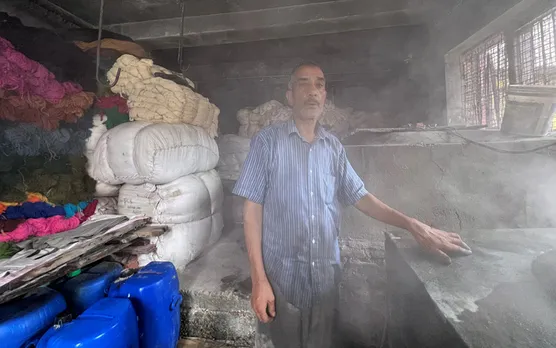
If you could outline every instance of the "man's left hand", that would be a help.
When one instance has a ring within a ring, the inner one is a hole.
[[[471,248],[464,242],[458,234],[446,232],[417,221],[412,224],[410,231],[421,246],[428,252],[437,257],[442,263],[447,265],[451,264],[451,260],[448,254],[453,254],[465,256],[472,254]]]

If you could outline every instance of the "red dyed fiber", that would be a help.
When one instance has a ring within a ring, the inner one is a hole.
[[[67,231],[75,228],[80,225],[80,219],[75,216],[67,219],[63,216],[58,216],[47,218],[29,219],[20,225],[14,230],[8,233],[0,234],[0,242],[19,242],[27,239],[33,236],[38,236],[40,237]]]
[[[70,82],[61,83],[56,80],[54,75],[41,64],[29,59],[21,53],[15,50],[12,44],[0,36],[0,89],[16,91],[23,96],[39,96],[51,103],[60,103],[66,95],[81,92],[82,88],[77,84]]]
[[[127,100],[122,97],[118,95],[110,96],[100,97],[95,104],[95,107],[101,109],[109,109],[114,107],[118,107],[118,112],[126,115],[129,111],[127,103]]]
[[[49,103],[46,99],[36,95],[27,97],[17,96],[11,96],[0,98],[0,119],[17,122],[30,123],[48,130],[58,129],[60,121],[71,123],[75,123],[85,112],[92,105],[94,98],[94,94],[89,92],[81,92],[67,95],[55,104]]]
[[[29,237],[36,236],[41,237],[67,231],[74,229],[94,214],[98,201],[94,200],[84,209],[82,214],[78,214],[70,218],[66,218],[59,215],[47,218],[29,219],[17,226],[12,232],[0,234],[0,242],[19,242],[28,239]]]

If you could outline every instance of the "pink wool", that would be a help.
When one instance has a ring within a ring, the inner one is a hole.
[[[54,217],[46,218],[28,219],[14,230],[12,232],[0,234],[0,242],[19,242],[28,239],[29,237],[36,236],[40,237],[55,234],[77,228],[80,224],[80,218],[76,216],[67,219],[63,216],[52,216]]]
[[[81,92],[82,88],[77,84],[70,82],[61,83],[56,80],[54,75],[42,65],[28,58],[20,52],[16,51],[10,42],[0,37],[0,89],[16,91],[21,95],[37,95],[42,97],[52,103],[57,103],[61,101],[66,94],[71,94]]]

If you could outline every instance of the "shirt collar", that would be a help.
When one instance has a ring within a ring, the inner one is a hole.
[[[330,133],[326,131],[322,125],[318,122],[317,121],[316,130],[316,138],[319,139],[325,139],[330,138]],[[286,127],[288,135],[295,133],[299,135],[301,137],[300,133],[295,124],[295,120],[291,119],[286,123]]]

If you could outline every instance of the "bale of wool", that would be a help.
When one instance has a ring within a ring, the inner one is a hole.
[[[188,87],[167,77],[175,73],[161,67],[154,65],[151,59],[141,59],[128,55],[122,55],[106,75],[112,83],[116,80],[118,69],[120,70],[120,75],[116,85],[112,87],[112,92],[126,95],[128,100],[130,120],[172,123],[186,123],[201,127],[207,130],[210,136],[215,137],[217,134],[219,109],[205,98],[191,89],[195,86],[187,79]]]
[[[113,185],[128,183],[137,185],[146,183],[157,184],[167,184],[179,178],[190,174],[214,169],[219,159],[217,143],[202,128],[185,124],[175,124],[140,122],[127,122],[111,129],[102,135],[95,149],[91,174],[95,180]]]
[[[169,231],[161,236],[150,238],[151,243],[156,245],[156,252],[138,256],[139,266],[143,266],[153,261],[168,261],[173,263],[177,270],[182,270],[192,261],[201,255],[203,251],[216,242],[222,235],[223,224],[221,212],[213,215],[201,220],[179,224],[169,225]]]
[[[221,182],[215,170],[188,175],[177,179],[168,184],[160,185],[147,184],[137,185],[124,184],[119,191],[118,206],[118,212],[122,215],[133,216],[142,215],[150,217],[154,223],[167,224],[179,224],[203,219],[220,211],[223,203],[223,191]]]
[[[219,148],[220,157],[217,166],[217,171],[222,179],[231,180],[238,180],[242,166],[246,159],[250,148],[250,138],[230,134],[222,136],[217,139],[217,143]]]
[[[95,215],[116,215],[118,214],[117,207],[118,202],[116,197],[96,197],[95,199],[98,201],[97,206],[95,211]]]

